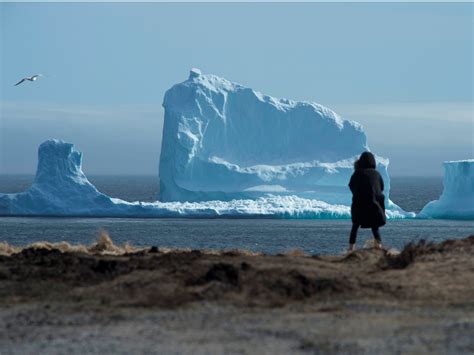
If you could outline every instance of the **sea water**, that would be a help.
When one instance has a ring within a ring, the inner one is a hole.
[[[95,241],[101,230],[106,230],[115,242],[119,244],[127,242],[137,246],[175,247],[197,249],[244,249],[272,254],[282,253],[289,250],[299,249],[311,254],[339,254],[346,248],[351,224],[350,220],[293,220],[271,219],[135,219],[113,218],[50,218],[0,217],[0,240],[15,245],[24,245],[38,241],[48,241],[53,242],[66,241],[76,244],[89,244]],[[462,238],[474,233],[474,221],[430,220],[390,220],[381,230],[384,244],[390,247],[401,249],[406,243],[422,239],[438,242],[447,239]],[[131,201],[155,201],[159,193],[159,185],[157,177],[143,176],[93,176],[89,179],[101,191],[111,196]],[[392,185],[391,199],[407,211],[419,212],[426,203],[439,197],[442,190],[442,178],[394,178],[390,181]],[[26,190],[34,177],[25,175],[2,175],[0,179],[0,192],[14,193]],[[365,241],[371,239],[370,230],[360,230],[357,244],[362,247]]]

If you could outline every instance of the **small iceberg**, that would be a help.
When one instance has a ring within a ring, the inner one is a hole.
[[[420,212],[417,216],[419,218],[432,218],[455,219],[474,220],[474,159],[467,160],[451,161],[444,162],[444,179],[443,183],[444,187],[442,194],[439,199],[428,203]]]

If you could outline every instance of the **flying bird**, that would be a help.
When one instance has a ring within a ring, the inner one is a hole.
[[[36,74],[38,75],[29,76],[31,77],[26,77],[24,78],[14,85],[15,86],[16,86],[28,80],[28,81],[32,81],[32,82],[37,80],[40,77],[44,75],[41,74]]]

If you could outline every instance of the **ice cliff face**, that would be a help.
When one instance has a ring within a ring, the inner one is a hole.
[[[474,159],[469,160],[449,161],[444,163],[444,168],[445,172],[444,179],[444,189],[442,194],[439,199],[428,203],[417,216],[423,218],[469,219],[474,219]]]
[[[31,188],[22,193],[12,194],[0,194],[0,216],[78,216],[85,217],[89,216],[98,217],[179,217],[196,218],[235,217],[248,218],[264,216],[278,218],[350,218],[350,210],[348,206],[340,205],[332,205],[321,201],[305,199],[294,196],[272,196],[249,199],[226,201],[210,201],[190,203],[186,202],[156,202],[152,203],[136,202],[129,202],[118,199],[112,198],[98,191],[88,180],[82,170],[82,154],[74,149],[74,145],[58,140],[50,140],[43,143],[39,149],[39,162],[36,176]],[[403,218],[410,216],[400,211],[394,210],[386,212],[390,218]]]
[[[160,165],[160,200],[165,201],[185,201],[228,200],[236,198],[252,198],[269,195],[291,195],[347,205],[351,204],[351,195],[347,185],[353,170],[353,160],[368,148],[366,136],[361,126],[356,122],[345,120],[329,109],[315,103],[277,99],[213,75],[203,75],[195,69],[186,81],[174,86],[166,92],[164,100],[165,116]],[[385,181],[387,200],[389,195],[390,183],[387,171],[388,160],[378,157],[378,168]]]

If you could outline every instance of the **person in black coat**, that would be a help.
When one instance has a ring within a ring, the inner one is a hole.
[[[375,241],[375,247],[382,248],[381,239],[379,228],[386,223],[384,196],[383,192],[384,188],[384,183],[380,174],[376,169],[376,163],[374,155],[369,152],[364,152],[354,164],[354,172],[350,180],[349,187],[353,195],[351,208],[352,226],[349,243],[349,251],[354,250],[359,227],[366,228],[371,228]]]

